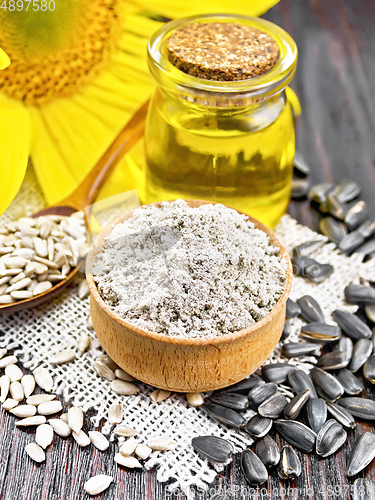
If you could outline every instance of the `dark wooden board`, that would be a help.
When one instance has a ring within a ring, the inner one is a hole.
[[[299,62],[293,85],[301,101],[303,113],[297,124],[297,146],[312,166],[311,182],[330,181],[338,182],[344,178],[355,178],[362,184],[363,196],[371,210],[375,214],[375,15],[375,2],[371,0],[282,0],[264,17],[283,26],[295,39],[299,49]],[[113,458],[114,444],[109,453],[100,453],[92,447],[80,449],[73,440],[55,437],[53,445],[48,449],[46,462],[38,466],[25,456],[24,447],[30,440],[29,431],[15,430],[15,419],[1,410],[0,415],[0,500],[75,500],[87,497],[82,486],[90,476],[99,473],[109,473],[115,478],[114,485],[98,498],[105,500],[146,500],[183,499],[181,494],[172,495],[163,484],[157,483],[155,470],[148,472],[128,472],[114,465]],[[198,492],[197,499],[207,500],[223,488],[232,491],[235,499],[290,500],[349,500],[352,481],[345,477],[345,465],[351,442],[360,434],[373,428],[371,424],[362,422],[349,436],[349,444],[334,456],[324,460],[312,455],[299,454],[303,462],[303,472],[297,481],[281,484],[274,473],[269,480],[267,489],[253,492],[244,480],[237,457],[214,482],[207,493]],[[289,214],[316,230],[318,217],[306,201],[290,203]],[[375,478],[375,467],[372,463],[359,477]],[[375,400],[375,391],[368,385],[368,396]]]

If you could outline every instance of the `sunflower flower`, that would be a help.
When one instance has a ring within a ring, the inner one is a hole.
[[[0,46],[7,52],[0,51],[0,68],[5,68],[0,73],[0,163],[0,214],[6,208],[17,192],[30,158],[47,202],[53,204],[69,195],[92,168],[133,114],[149,97],[153,88],[153,82],[148,72],[146,56],[147,41],[166,19],[215,12],[227,12],[258,16],[271,7],[279,0],[147,0],[17,0],[6,0],[6,9],[0,8]],[[137,188],[142,199],[142,174],[139,167],[141,151],[137,146],[117,167],[101,193],[101,197],[109,196],[121,191]],[[7,53],[12,63],[6,68],[8,62]]]

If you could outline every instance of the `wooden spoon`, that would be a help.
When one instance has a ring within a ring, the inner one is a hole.
[[[36,217],[53,214],[65,216],[69,216],[73,213],[77,211],[83,210],[93,204],[102,186],[115,166],[117,165],[119,161],[143,135],[148,105],[147,101],[136,113],[119,134],[112,144],[77,188],[71,195],[61,201],[56,205],[52,206],[35,213],[32,217]],[[0,305],[0,313],[12,313],[21,309],[35,307],[58,294],[75,277],[83,260],[81,260],[77,267],[71,270],[65,279],[59,282],[47,291],[30,298],[22,300],[9,304]]]

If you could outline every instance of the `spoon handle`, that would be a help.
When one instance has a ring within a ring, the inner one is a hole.
[[[148,100],[133,116],[90,172],[72,194],[58,203],[58,206],[70,206],[77,210],[83,210],[94,202],[101,188],[111,172],[121,159],[142,136],[144,132],[146,116],[149,102]]]

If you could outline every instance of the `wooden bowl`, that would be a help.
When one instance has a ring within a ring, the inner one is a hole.
[[[292,280],[292,267],[288,254],[273,232],[257,220],[249,216],[250,221],[269,236],[272,245],[279,248],[279,252],[287,261],[287,275],[284,292],[273,310],[261,320],[245,329],[232,333],[212,338],[176,338],[146,331],[127,322],[107,306],[99,294],[91,272],[97,254],[101,252],[106,238],[112,230],[114,226],[130,218],[133,210],[122,215],[103,230],[96,240],[95,248],[88,257],[87,278],[91,296],[91,317],[96,334],[104,349],[117,364],[135,378],[155,387],[177,392],[198,392],[214,390],[231,385],[247,377],[263,364],[275,348],[281,336],[285,320],[286,301],[290,292]],[[195,207],[214,202],[195,200],[185,200],[190,206]],[[161,203],[154,203],[156,207]]]

